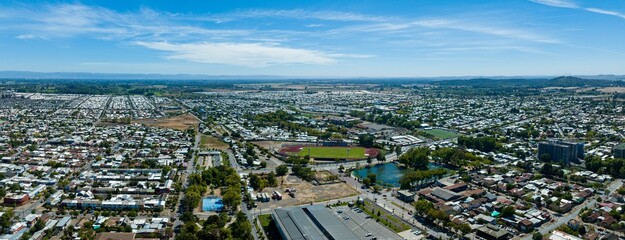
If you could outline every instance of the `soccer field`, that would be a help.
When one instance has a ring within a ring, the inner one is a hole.
[[[425,132],[435,137],[440,139],[444,139],[453,138],[458,136],[459,135],[453,132],[440,129],[431,129],[429,130],[425,130]]]
[[[298,154],[300,156],[305,156],[309,155],[312,158],[335,159],[335,158],[344,159],[361,159],[366,158],[365,153],[365,148],[357,147],[303,147]]]

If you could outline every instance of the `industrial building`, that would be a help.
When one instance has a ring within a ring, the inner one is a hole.
[[[284,240],[300,240],[309,239],[332,240],[356,240],[360,239],[349,229],[335,217],[330,210],[322,205],[311,205],[307,206],[293,207],[274,209],[272,212],[272,216],[281,235]]]

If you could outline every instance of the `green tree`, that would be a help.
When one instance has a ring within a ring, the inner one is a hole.
[[[359,146],[360,146],[364,147],[369,148],[373,147],[374,143],[375,137],[371,135],[361,135],[358,140]]]
[[[184,202],[183,202],[185,207],[187,211],[191,211],[191,212],[198,206],[201,199],[201,197],[199,193],[195,191],[187,191],[185,194]]]
[[[278,184],[276,176],[276,175],[273,171],[271,172],[267,175],[267,179],[268,185],[272,187],[276,187]]]
[[[430,152],[429,148],[424,147],[420,147],[418,148],[413,148],[408,151],[402,155],[400,156],[399,161],[406,166],[411,168],[424,170],[427,169],[429,162],[429,156]]]
[[[7,229],[11,226],[11,220],[14,216],[14,214],[13,210],[9,208],[5,212],[1,217],[0,215],[0,227]]]
[[[369,180],[370,185],[372,185],[376,184],[377,180],[377,178],[376,174],[370,173],[372,174],[368,174],[366,178]]]
[[[275,170],[277,175],[279,176],[283,176],[287,174],[288,172],[288,166],[284,164],[277,166]]]
[[[511,206],[507,206],[502,209],[501,216],[507,218],[514,216],[515,210],[515,208]]]
[[[248,176],[250,186],[255,190],[258,191],[260,191],[265,187],[263,183],[263,179],[257,174],[250,173]]]
[[[376,160],[382,162],[386,161],[386,157],[381,152],[376,155]]]
[[[248,240],[253,239],[252,232],[251,234],[252,227],[251,223],[248,220],[246,216],[243,212],[239,211],[236,215],[236,217],[235,221],[230,227],[234,239]]]
[[[239,189],[229,188],[228,188],[224,194],[221,196],[223,196],[223,200],[224,206],[230,209],[236,209],[239,204],[240,206],[242,199],[241,195],[238,190]]]

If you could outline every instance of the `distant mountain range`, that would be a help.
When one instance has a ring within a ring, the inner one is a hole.
[[[256,79],[261,80],[269,80],[274,79],[278,80],[285,79],[289,80],[294,79],[325,79],[330,80],[335,79],[339,79],[343,80],[348,79],[356,80],[361,79],[385,79],[408,80],[412,79],[417,80],[475,80],[479,79],[500,80],[505,80],[552,79],[556,76],[452,76],[430,77],[390,77],[386,78],[382,77],[312,77],[290,76],[266,75],[214,75],[192,74],[141,74],[119,73],[101,73],[79,72],[43,72],[21,71],[0,71],[0,78],[5,79],[85,79],[128,80],[240,80],[247,79],[252,80]],[[609,80],[625,80],[625,75],[588,75],[584,76],[574,76],[582,79]],[[571,77],[561,77],[566,79]]]
[[[560,76],[562,77],[550,78],[516,79],[501,79],[481,78],[466,80],[447,80],[434,82],[435,85],[448,86],[460,86],[483,87],[529,87],[534,88],[557,87],[596,87],[619,86],[625,86],[625,82],[622,77],[607,78],[605,77],[602,79],[596,76],[591,76],[583,78],[568,76]]]
[[[108,73],[62,72],[40,72],[18,71],[0,71],[0,79],[9,80],[17,80],[50,82],[57,80],[66,80],[71,81],[80,80],[93,83],[99,80],[113,81],[117,82],[148,81],[164,82],[175,81],[180,84],[185,84],[189,83],[200,84],[205,81],[215,83],[244,83],[248,81],[258,82],[283,81],[290,81],[300,83],[325,84],[338,83],[381,83],[404,84],[430,84],[444,86],[498,87],[529,87],[533,88],[554,87],[581,87],[590,86],[594,87],[615,86],[625,86],[625,75],[564,76],[559,77],[547,76],[491,76],[481,77],[467,76],[396,78],[368,78],[364,77],[358,78],[314,77],[299,77],[264,75],[211,75],[177,74],[142,74]]]

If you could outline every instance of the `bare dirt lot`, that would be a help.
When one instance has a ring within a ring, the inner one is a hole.
[[[204,149],[211,149],[224,150],[230,147],[229,146],[229,145],[214,137],[209,135],[205,135],[203,134],[201,138],[200,147]]]
[[[134,120],[133,123],[137,123],[152,126],[168,128],[171,128],[179,130],[185,130],[189,128],[198,128],[199,120],[194,116],[190,114],[185,114],[173,117],[153,119],[146,119]]]
[[[275,189],[283,194],[283,200],[271,200],[265,203],[259,202],[258,203],[262,208],[269,207],[278,207],[292,206],[310,203],[313,202],[318,202],[347,197],[357,195],[357,190],[345,183],[338,183],[322,185],[317,186],[293,176],[284,177],[284,183],[276,188],[266,188],[261,192],[272,194]],[[286,188],[296,188],[295,198],[293,198],[286,193]]]
[[[279,141],[255,141],[251,143],[269,150],[278,150],[287,142]]]
[[[625,93],[625,87],[604,87],[606,88],[602,88],[596,89],[600,92],[607,93]]]
[[[315,176],[314,178],[321,183],[329,183],[336,182],[340,181],[338,177],[338,176],[335,175],[328,171],[324,170],[325,171],[319,171],[315,172]]]

